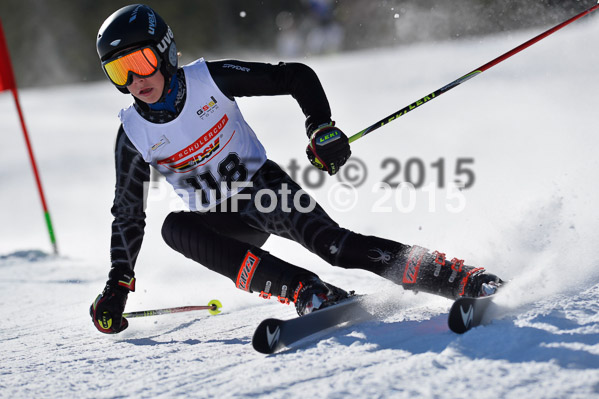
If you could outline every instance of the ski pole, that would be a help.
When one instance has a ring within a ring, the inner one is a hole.
[[[220,307],[221,309],[222,305],[219,300],[211,300],[208,305],[198,306],[192,306],[174,307],[170,308],[149,310],[141,311],[137,311],[123,314],[123,317],[127,318],[131,318],[151,316],[168,314],[200,310],[208,310],[210,314],[215,315],[221,312]]]
[[[485,71],[523,50],[527,48],[571,23],[591,13],[599,8],[598,4],[553,27],[524,43],[489,62],[467,74],[461,77],[441,88],[386,117],[348,138],[350,143],[393,121],[411,111],[429,102],[433,99]]]

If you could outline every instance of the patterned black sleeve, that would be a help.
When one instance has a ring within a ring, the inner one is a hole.
[[[112,225],[111,250],[110,249],[112,267],[110,274],[109,282],[118,283],[118,278],[125,274],[131,275],[143,240],[145,224],[145,200],[144,183],[150,182],[150,168],[141,155],[128,138],[121,126],[118,132],[115,149],[116,175],[116,182],[114,202],[111,211],[114,218]]]
[[[305,124],[308,135],[318,126],[331,121],[331,112],[328,100],[320,81],[315,72],[309,67],[300,63],[280,63],[276,65],[265,63],[248,62],[233,60],[207,62],[210,74],[221,91],[228,97],[258,96],[271,95],[291,95],[298,103],[307,120]]]

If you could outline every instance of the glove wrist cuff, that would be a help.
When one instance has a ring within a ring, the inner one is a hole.
[[[135,291],[135,286],[136,280],[134,276],[134,272],[131,270],[126,270],[124,271],[112,268],[109,274],[109,278],[106,285],[121,292],[126,290],[126,293]]]
[[[316,133],[324,128],[330,127],[334,127],[335,126],[335,122],[334,121],[330,121],[330,122],[320,124],[313,128],[309,128],[307,132],[308,137],[310,138]]]

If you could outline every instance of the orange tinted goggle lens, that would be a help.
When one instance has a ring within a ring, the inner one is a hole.
[[[113,83],[118,86],[126,86],[128,80],[129,72],[131,72],[142,77],[151,75],[158,69],[158,60],[154,52],[149,48],[144,48],[105,63],[104,68],[108,76]]]

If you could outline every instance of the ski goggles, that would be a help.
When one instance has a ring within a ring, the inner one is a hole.
[[[131,73],[141,77],[147,77],[153,75],[159,68],[159,58],[152,47],[143,47],[109,60],[102,63],[102,66],[107,76],[114,85],[120,88],[124,88],[132,82]]]

